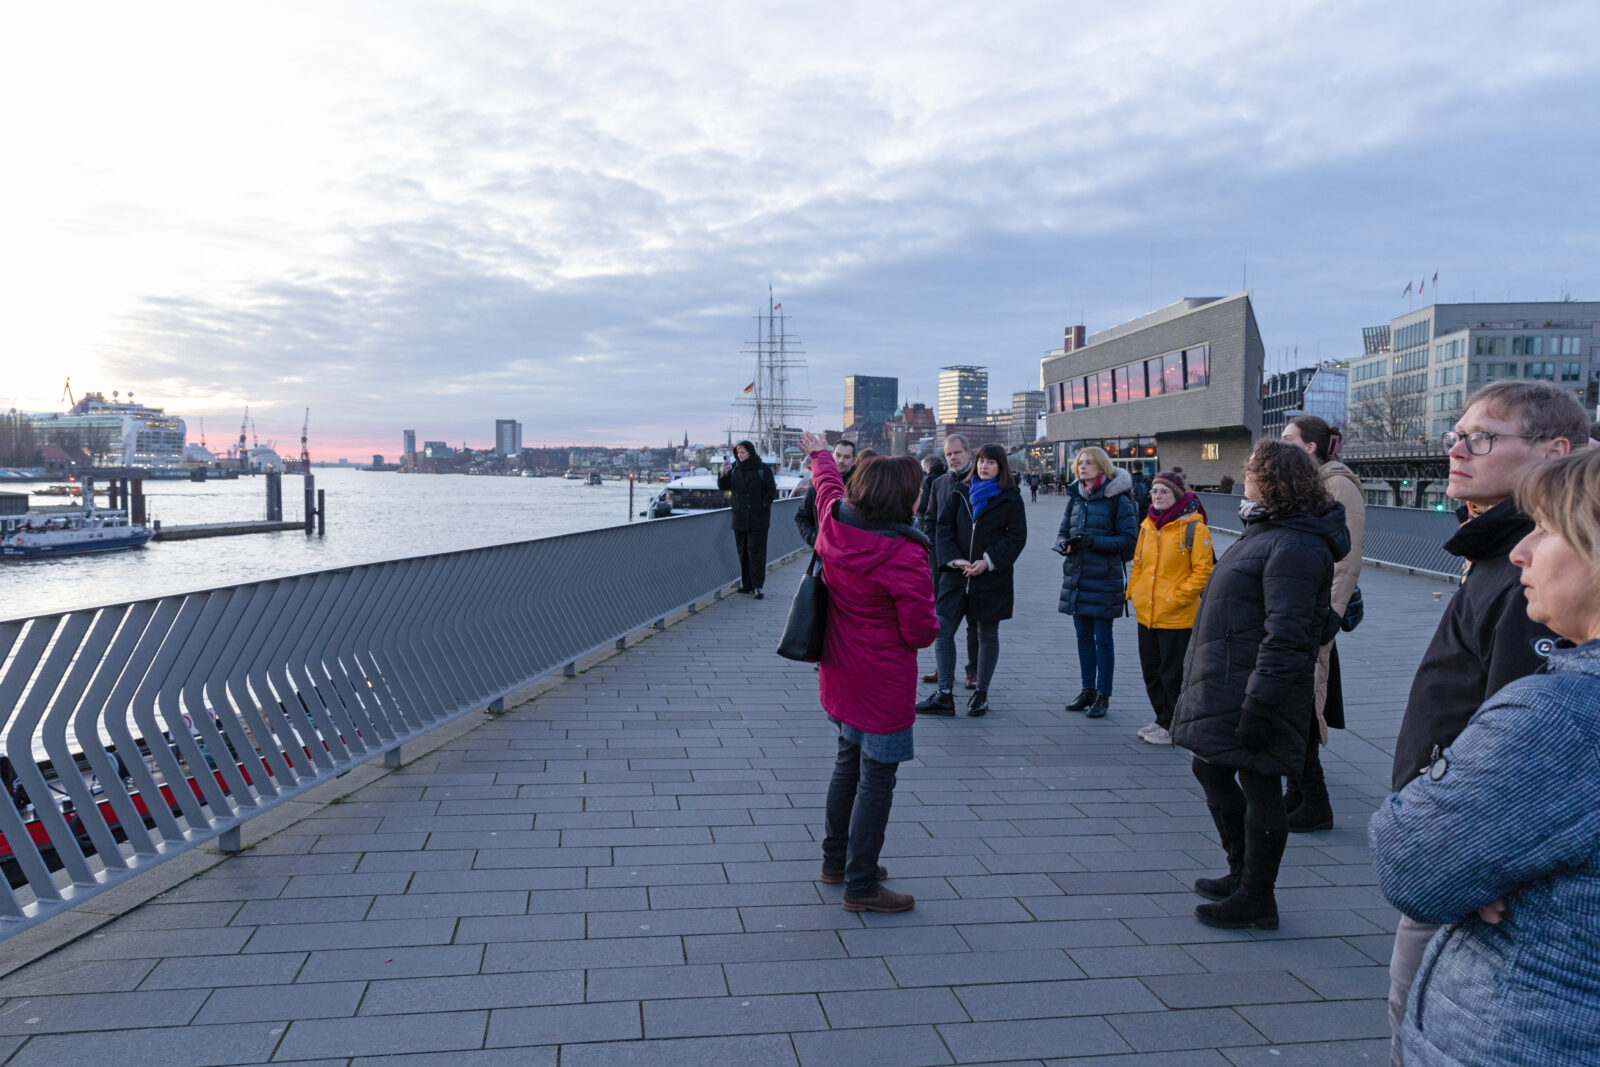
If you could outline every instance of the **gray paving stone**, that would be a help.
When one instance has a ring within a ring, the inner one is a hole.
[[[301,898],[252,901],[230,905],[236,911],[229,925],[240,926],[308,925],[362,920],[367,915],[375,898],[366,896],[328,898],[311,901]]]
[[[456,924],[455,943],[564,940],[577,939],[585,936],[585,917],[580,913],[479,916],[464,917]]]
[[[375,897],[366,916],[367,921],[495,915],[521,915],[527,912],[529,893],[522,891],[501,891],[469,894],[413,894]]]
[[[587,937],[657,936],[695,934],[734,933],[744,930],[738,910],[730,908],[711,909],[665,909],[654,911],[593,912],[587,916]]]
[[[83,993],[42,996],[18,996],[5,1000],[0,1006],[0,1034],[38,1034],[123,1029],[145,1026],[182,1026],[194,1018],[208,994],[198,990]]]
[[[361,982],[340,983],[307,983],[218,989],[213,992],[195,1019],[197,1023],[235,1023],[308,1018],[332,1018],[353,1016],[367,986]]]
[[[754,994],[820,992],[894,987],[895,981],[881,959],[836,959],[832,960],[791,960],[778,967],[765,963],[725,964],[724,969],[729,993],[735,996]]]
[[[1295,978],[1326,999],[1386,998],[1389,987],[1389,971],[1387,966],[1337,968],[1296,968],[1293,972]]]
[[[701,1067],[795,1067],[798,1063],[788,1034],[770,1034],[758,1036],[657,1040],[621,1043],[568,1045],[561,1048],[561,1061],[564,1067],[674,1067],[691,1064]]]
[[[1232,1048],[1221,1050],[1228,1063],[1236,1067],[1346,1067],[1350,1065],[1384,1065],[1390,1061],[1390,1042],[1386,1037],[1381,1040],[1364,1040],[1249,1048]]]
[[[358,922],[332,922],[258,928],[244,949],[245,953],[282,951],[363,948],[391,945],[425,945],[450,943],[455,931],[455,918],[369,920]]]
[[[298,981],[333,981],[363,979],[416,977],[477,973],[483,961],[484,945],[440,946],[321,951],[311,953],[299,974]]]
[[[567,970],[425,978],[380,980],[370,982],[360,1005],[360,1015],[412,1014],[447,1006],[452,1010],[492,1009],[581,1002],[584,998],[584,973],[579,970]]]
[[[501,869],[475,869],[467,871],[418,872],[410,877],[409,889],[403,885],[400,889],[382,890],[377,892],[441,893],[463,893],[540,890],[539,896],[561,891],[580,891],[586,880],[586,872],[582,866],[543,868],[520,867]],[[542,910],[576,911],[584,908],[561,907]]]
[[[260,985],[293,982],[308,959],[308,953],[297,953],[183,957],[165,959],[157,963],[140,985],[141,989],[181,989]],[[134,961],[146,965],[152,961]]]
[[[595,866],[590,866],[588,883],[591,888],[608,887],[639,886],[655,887],[660,886],[724,884],[727,879],[721,864],[669,864],[628,868]]]
[[[645,1001],[643,1007],[645,1036],[652,1038],[710,1036],[827,1029],[828,1025],[817,998],[812,995],[780,995]]]
[[[1083,948],[1141,944],[1140,939],[1121,922],[1114,920],[1080,920],[1043,922],[970,925],[957,926],[957,930],[974,951],[1007,951],[1030,948]]]
[[[1036,981],[1081,978],[1085,974],[1060,950],[1035,950],[986,953],[960,953],[893,956],[885,960],[901,986],[954,985],[998,982]]]
[[[158,961],[147,959],[131,959],[107,961],[58,961],[50,968],[30,968],[15,972],[0,979],[0,997],[78,993],[94,993],[128,991],[139,986],[157,965]]]
[[[954,1063],[942,1039],[932,1026],[901,1026],[867,1030],[798,1033],[794,1035],[794,1045],[803,1067],[841,1067],[848,1065],[879,1067],[924,1067]]]
[[[1265,1043],[1261,1035],[1233,1010],[1220,1008],[1110,1015],[1108,1021],[1134,1050],[1146,1052],[1215,1048],[1220,1046]]]
[[[587,997],[588,1001],[666,999],[709,996],[718,997],[727,995],[728,991],[722,967],[715,965],[695,965],[682,964],[675,966],[635,967],[593,969],[587,972]]]
[[[664,966],[685,962],[682,939],[675,937],[573,940],[496,944],[486,945],[482,969],[484,973],[499,973],[511,971]]]
[[[490,1047],[518,1047],[600,1041],[623,1041],[640,1038],[642,1034],[640,1007],[636,1002],[619,1001],[614,1002],[497,1009],[492,1012],[486,1045]]]
[[[1190,1008],[1283,1003],[1318,1000],[1318,995],[1285,971],[1265,971],[1194,975],[1148,976],[1142,982],[1167,1006],[1173,1008]]]
[[[64,1064],[114,1064],[118,1067],[207,1067],[218,1064],[240,1064],[266,1061],[279,1043],[283,1030],[283,1023],[260,1023],[131,1029],[75,1034],[56,1034],[33,1037],[7,1061],[9,1067],[60,1067]]]
[[[956,987],[955,992],[973,1021],[1063,1017],[1160,1010],[1164,1005],[1136,980],[1129,979],[1081,979],[1072,981],[1022,982]]]
[[[1230,1067],[1230,1062],[1221,1053],[1214,1050],[1185,1050],[1165,1053],[1140,1053],[1132,1055],[1095,1056],[1045,1060],[1045,1067]]]
[[[1088,1017],[939,1025],[937,1029],[959,1063],[974,1063],[1023,1058],[1040,1059],[1070,1048],[1088,1054],[1132,1051],[1130,1047],[1103,1018]]]
[[[110,930],[94,933],[63,948],[50,958],[60,961],[144,959],[176,956],[230,955],[239,952],[254,931],[252,927],[226,927],[180,930],[135,930],[124,932]]]
[[[930,1023],[969,1021],[970,1017],[952,991],[944,986],[923,988],[868,990],[823,994],[821,1000],[831,1026],[836,1029],[863,1027],[883,1027]]]
[[[847,952],[854,957],[939,954],[971,951],[971,946],[965,942],[955,928],[948,926],[924,925],[920,926],[904,926],[840,931],[839,936]]]
[[[1350,1000],[1297,1004],[1282,1004],[1239,1007],[1238,1013],[1274,1042],[1302,1042],[1376,1038],[1389,1034],[1386,999]]]
[[[691,936],[684,938],[684,948],[688,961],[694,963],[725,963],[840,958],[846,954],[837,934],[830,931],[781,932]]]
[[[404,1052],[438,1052],[482,1048],[489,1013],[485,1011],[426,1013],[404,1016],[359,1017],[342,1019],[298,1020],[291,1023],[275,1055],[275,1060],[307,1059],[315,1057],[380,1055]]]

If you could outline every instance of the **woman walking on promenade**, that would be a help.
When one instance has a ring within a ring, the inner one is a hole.
[[[922,479],[918,463],[909,457],[876,457],[858,464],[847,492],[825,438],[806,432],[800,444],[811,455],[817,494],[819,532],[815,547],[821,559],[828,596],[827,623],[819,674],[820,703],[839,728],[837,757],[827,795],[821,881],[845,885],[843,907],[846,911],[901,912],[914,907],[914,897],[881,886],[887,872],[878,865],[899,763],[912,758],[917,649],[931,645],[938,630],[928,564],[929,541],[909,524]]]
[[[1517,505],[1537,523],[1510,553],[1526,595],[1528,616],[1565,639],[1551,651],[1546,670],[1509,683],[1484,702],[1464,730],[1427,770],[1380,806],[1369,824],[1369,838],[1380,889],[1389,902],[1414,921],[1444,925],[1428,944],[1409,998],[1400,1039],[1406,1067],[1494,1064],[1498,1067],[1588,1067],[1600,1061],[1600,797],[1600,452],[1592,448],[1536,466],[1516,490]]]
[[[1137,620],[1138,650],[1143,678],[1155,715],[1155,721],[1137,731],[1139,737],[1150,744],[1171,745],[1170,727],[1182,685],[1183,665],[1199,603],[1213,568],[1215,555],[1203,505],[1188,489],[1180,471],[1157,473],[1151,488],[1151,506],[1142,523],[1128,582],[1127,599],[1132,602]]]
[[[736,464],[724,464],[718,479],[718,489],[730,492],[734,535],[741,568],[741,585],[739,591],[762,599],[766,562],[766,551],[772,504],[778,496],[773,472],[762,461],[754,444],[746,439],[735,446]]]
[[[968,477],[955,483],[949,502],[938,511],[935,549],[939,564],[938,615],[942,620],[966,618],[978,633],[977,687],[968,704],[967,715],[977,717],[988,713],[987,693],[999,659],[999,623],[1013,615],[1013,570],[1027,540],[1025,507],[1001,445],[987,444],[978,449]],[[916,706],[925,714],[954,715],[953,689],[955,650],[953,631],[942,629],[935,645],[941,689]]]
[[[1276,929],[1279,921],[1273,890],[1287,835],[1281,778],[1301,769],[1314,706],[1315,661],[1319,650],[1339,622],[1329,607],[1334,564],[1349,551],[1342,505],[1329,501],[1314,462],[1305,451],[1280,441],[1262,440],[1248,459],[1240,516],[1245,528],[1240,540],[1218,560],[1200,604],[1172,734],[1174,741],[1193,754],[1192,770],[1202,787],[1230,867],[1226,877],[1197,879],[1195,891],[1217,902],[1196,907],[1198,920],[1216,927]]]
[[[1341,438],[1340,432],[1318,416],[1306,415],[1290,419],[1281,434],[1282,440],[1306,450],[1319,465],[1319,476],[1330,497],[1343,506],[1351,545],[1348,554],[1336,564],[1330,598],[1332,610],[1343,618],[1358,582],[1362,567],[1365,518],[1365,495],[1354,472],[1337,459]],[[1301,773],[1290,777],[1285,803],[1290,832],[1311,832],[1333,829],[1333,814],[1318,750],[1328,741],[1328,728],[1344,728],[1344,713],[1335,642],[1330,640],[1318,653],[1314,719]]]
[[[1131,493],[1133,482],[1129,472],[1114,467],[1105,451],[1095,446],[1078,451],[1073,467],[1078,480],[1066,490],[1068,499],[1056,542],[1056,551],[1064,556],[1062,588],[1058,611],[1073,616],[1076,631],[1082,690],[1065,710],[1086,711],[1089,717],[1103,717],[1107,714],[1114,668],[1113,620],[1126,613],[1126,586],[1122,563],[1132,555],[1138,538],[1138,520]]]

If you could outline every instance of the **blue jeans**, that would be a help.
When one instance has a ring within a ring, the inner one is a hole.
[[[1114,620],[1074,614],[1073,618],[1076,630],[1082,687],[1106,695],[1112,693],[1112,682],[1115,660],[1112,625]]]
[[[878,762],[866,756],[859,747],[841,736],[825,807],[825,835],[822,848],[824,867],[845,870],[845,892],[847,897],[861,898],[873,895],[878,884],[877,870],[896,782],[898,764]]]

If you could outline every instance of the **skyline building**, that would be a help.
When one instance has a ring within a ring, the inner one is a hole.
[[[522,427],[519,421],[508,419],[496,419],[495,424],[495,453],[503,457],[512,457],[520,454],[522,446]]]
[[[988,377],[985,366],[953,365],[941,368],[939,378],[937,417],[939,423],[964,423],[980,421],[988,414]]]
[[[884,425],[894,419],[899,403],[899,383],[896,377],[849,375],[845,379],[843,426],[846,437],[852,436],[859,446],[881,448],[886,443]]]
[[[1262,387],[1262,438],[1278,438],[1289,420],[1303,414],[1319,416],[1335,428],[1346,432],[1349,381],[1347,365],[1333,362],[1326,362],[1316,366],[1298,368],[1266,377]]]
[[[1013,392],[1006,443],[1008,449],[1014,449],[1031,443],[1037,439],[1039,419],[1045,412],[1045,393],[1042,389]]]
[[[412,429],[403,430],[402,463],[409,463],[413,461],[416,453],[416,431]]]

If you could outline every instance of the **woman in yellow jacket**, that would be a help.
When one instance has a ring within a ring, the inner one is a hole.
[[[1180,468],[1155,475],[1151,490],[1151,506],[1141,525],[1126,594],[1137,618],[1138,650],[1145,685],[1157,719],[1139,730],[1137,735],[1150,744],[1171,745],[1170,726],[1182,683],[1183,665],[1201,596],[1214,565],[1215,556],[1203,506],[1195,495],[1188,491]]]

